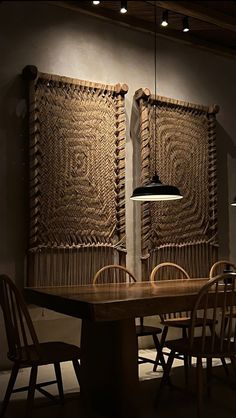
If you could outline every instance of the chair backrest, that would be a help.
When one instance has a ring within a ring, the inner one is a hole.
[[[174,263],[170,262],[164,262],[162,263],[157,265],[152,271],[150,275],[150,281],[161,280],[181,279],[190,279],[190,277],[186,271],[180,266]]]
[[[190,278],[187,272],[180,266],[174,263],[170,262],[165,262],[158,264],[152,271],[150,277],[150,281],[154,282],[155,281],[161,280],[182,279],[190,279]],[[174,313],[169,313],[160,315],[160,317],[163,322],[166,320],[176,318],[176,319],[190,316],[190,312],[172,312]]]
[[[232,270],[232,272],[236,272],[236,265],[233,263],[227,260],[221,260],[216,262],[212,265],[212,266],[209,273],[209,277],[210,279],[216,276],[224,273],[224,270]]]
[[[30,360],[30,354],[29,345],[34,345],[35,347],[36,354],[39,354],[39,344],[37,336],[25,302],[22,295],[13,282],[7,275],[0,275],[0,304],[2,308],[8,345],[8,358],[13,361]]]
[[[100,284],[111,283],[129,283],[136,282],[136,278],[134,276],[126,267],[119,265],[107,265],[100,269],[95,275],[93,279],[93,284],[100,283]],[[144,321],[143,317],[139,317],[140,325],[142,328],[144,325]]]
[[[134,276],[127,268],[120,265],[107,265],[100,269],[95,275],[93,279],[93,284],[100,283],[117,283],[136,282],[136,280]]]
[[[236,295],[236,273],[221,274],[209,280],[208,283],[203,286],[199,292],[191,314],[190,342],[192,346],[196,347],[194,340],[196,329],[196,320],[198,316],[197,312],[201,309],[202,323],[202,327],[198,329],[197,336],[201,338],[200,343],[198,347],[200,352],[216,353],[215,354],[224,352],[225,354],[234,352],[236,355],[236,334],[235,317]],[[211,333],[209,333],[209,327],[207,324],[211,319]]]

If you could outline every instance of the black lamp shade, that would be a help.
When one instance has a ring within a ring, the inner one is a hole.
[[[132,200],[143,201],[160,201],[175,200],[183,198],[178,188],[174,186],[166,185],[162,184],[159,179],[158,175],[154,175],[152,180],[151,183],[144,186],[139,187],[135,188],[131,197]]]

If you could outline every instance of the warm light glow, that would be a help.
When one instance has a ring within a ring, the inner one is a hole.
[[[186,15],[183,19],[183,32],[188,32],[189,30],[189,25],[188,18]]]
[[[178,200],[183,198],[183,196],[179,195],[145,195],[141,196],[135,196],[130,198],[131,200],[142,201],[163,201]]]
[[[232,202],[231,205],[232,206],[236,206],[236,202]]]
[[[162,17],[161,26],[164,27],[168,26],[168,10],[165,10],[162,15]]]
[[[127,1],[121,1],[120,12],[120,13],[124,14],[127,13],[128,9],[127,5]]]
[[[100,3],[100,1],[93,1],[93,5],[99,5]]]

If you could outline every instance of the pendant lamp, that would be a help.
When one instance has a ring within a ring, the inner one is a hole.
[[[157,174],[155,174],[152,179],[151,183],[148,184],[144,186],[142,186],[135,188],[131,197],[132,200],[143,201],[156,201],[175,200],[180,199],[183,197],[180,193],[177,187],[169,185],[166,185],[162,184]]]
[[[180,192],[178,188],[174,186],[162,184],[156,171],[151,182],[148,184],[135,188],[132,195],[129,199],[140,201],[160,201],[175,200],[180,199],[183,197]],[[156,0],[154,4],[155,29],[155,33],[154,42],[155,40],[154,55],[155,77],[154,76],[155,84],[155,99],[156,97],[156,78],[157,56],[157,23]],[[155,145],[156,143],[156,104],[154,104],[154,116],[155,120],[154,127],[154,158],[156,159]],[[156,164],[154,160],[154,166],[156,170]]]

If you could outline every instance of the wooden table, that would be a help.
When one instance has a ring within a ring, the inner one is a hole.
[[[174,280],[155,283],[145,282],[139,282],[128,284],[113,284],[64,287],[26,288],[25,292],[28,302],[65,314],[82,319],[81,352],[81,393],[101,416],[112,418],[116,417],[135,418],[139,417],[139,403],[140,399],[138,373],[138,349],[135,331],[135,317],[144,316],[191,309],[196,298],[197,292],[209,279],[191,279],[189,280]]]

